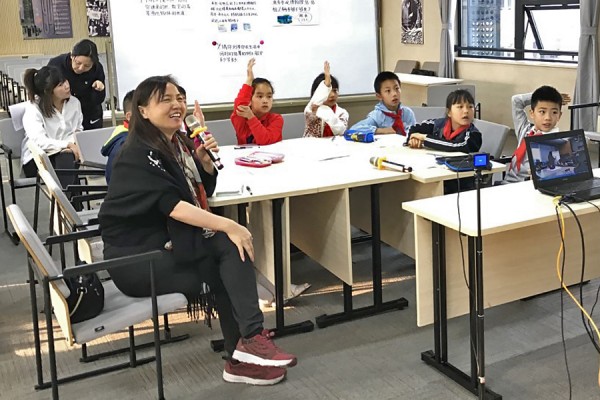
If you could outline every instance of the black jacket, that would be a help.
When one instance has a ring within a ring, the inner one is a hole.
[[[103,67],[99,62],[94,64],[90,71],[80,74],[76,74],[73,70],[71,64],[71,53],[62,54],[49,60],[48,66],[53,66],[59,68],[64,76],[69,82],[72,94],[79,99],[81,106],[84,119],[83,123],[84,129],[88,129],[92,124],[95,128],[97,124],[93,122],[98,120],[102,121],[102,104],[106,96],[106,90],[97,91],[91,87],[94,81],[98,80],[105,84],[105,75]],[[101,123],[98,127],[102,127]]]
[[[103,241],[112,247],[135,248],[141,251],[161,250],[169,239],[173,245],[173,254],[178,262],[186,262],[206,256],[203,242],[202,229],[173,220],[169,215],[180,200],[194,204],[186,179],[176,160],[151,148],[132,137],[131,142],[124,145],[115,160],[109,189],[98,216],[102,232]],[[211,196],[216,186],[216,175],[209,175],[197,160],[196,164],[208,197]]]
[[[424,121],[411,127],[407,136],[407,142],[410,138],[410,134],[415,133],[425,134],[427,137],[424,142],[424,147],[447,152],[460,152],[469,153],[479,151],[482,144],[482,136],[479,130],[472,123],[467,130],[450,140],[446,140],[443,135],[443,130],[448,118],[438,118]]]

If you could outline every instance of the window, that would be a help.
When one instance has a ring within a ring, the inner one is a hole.
[[[577,63],[577,59],[580,30],[579,0],[458,0],[458,23],[459,39],[456,48],[460,57],[495,58],[521,60],[534,60]]]

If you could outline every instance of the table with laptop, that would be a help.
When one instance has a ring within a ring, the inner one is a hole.
[[[532,178],[535,188],[546,194],[568,196],[572,200],[583,201],[600,198],[600,180],[593,178],[592,167],[585,134],[583,130],[570,131],[525,137]]]
[[[564,163],[578,165],[577,172],[545,178],[542,174],[534,173],[529,181],[481,189],[481,236],[483,240],[483,281],[480,287],[475,279],[476,239],[478,235],[477,192],[473,191],[406,202],[402,208],[414,214],[416,249],[416,302],[418,327],[434,324],[434,349],[422,352],[421,359],[476,394],[478,388],[477,365],[475,349],[483,345],[483,336],[477,336],[475,328],[478,319],[483,321],[483,311],[478,312],[465,281],[466,273],[473,293],[482,293],[487,308],[557,289],[561,286],[557,273],[557,255],[562,242],[557,223],[555,197],[561,193],[568,194],[568,201],[581,201],[570,205],[580,222],[584,238],[597,236],[600,201],[586,202],[583,198],[591,199],[600,197],[593,189],[574,190],[569,184],[588,184],[598,180],[593,174],[600,175],[600,170],[592,170],[583,131],[579,130],[527,137],[527,148],[531,170],[548,158],[548,152],[556,152]],[[564,282],[568,285],[600,276],[600,246],[585,246],[586,273],[581,277],[582,248],[578,225],[570,212],[563,207],[565,219],[565,257]],[[471,368],[468,374],[451,364],[447,330],[447,319],[470,314]],[[499,398],[497,394],[488,389],[487,398]]]

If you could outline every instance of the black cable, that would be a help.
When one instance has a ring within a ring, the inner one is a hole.
[[[566,250],[563,232],[563,228],[561,222],[558,210],[560,203],[555,206],[555,211],[557,219],[559,231],[559,235],[561,239],[562,249],[563,247],[562,258],[561,272],[560,283],[560,300],[561,308],[560,306],[561,314],[560,312],[561,330],[561,339],[568,381],[569,391],[569,400],[573,399],[572,398],[572,382],[568,362],[567,352],[565,339],[564,332],[564,292],[563,287],[564,271],[566,256]]]
[[[595,308],[598,303],[600,295],[600,285],[598,285],[595,298],[593,305],[589,314],[590,315],[590,319],[593,319],[593,314],[595,310]],[[585,202],[591,205],[595,208],[600,212],[600,207],[588,200],[585,200]],[[585,322],[588,326],[590,330],[592,330],[592,326],[590,320],[585,319]],[[598,347],[595,348],[600,352],[600,351]]]
[[[578,217],[572,208],[565,202],[560,201],[558,205],[563,205],[570,211],[574,218],[576,222],[580,234],[582,257],[581,271],[579,287],[579,291],[580,297],[579,299],[581,307],[584,308],[583,295],[583,286],[585,270],[585,263],[586,259],[585,252],[585,243],[583,229],[580,221]],[[596,341],[591,327],[587,321],[584,313],[580,310],[581,319],[587,334],[599,354],[600,352],[600,347]]]

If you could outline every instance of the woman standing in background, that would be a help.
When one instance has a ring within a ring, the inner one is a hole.
[[[83,129],[85,130],[101,128],[103,124],[103,115],[102,104],[106,96],[105,85],[105,75],[103,67],[99,61],[97,48],[95,43],[87,39],[83,39],[75,45],[70,53],[65,53],[53,58],[48,62],[48,66],[52,66],[57,67],[65,78],[69,81],[72,95],[76,97],[80,102],[83,115]]]

